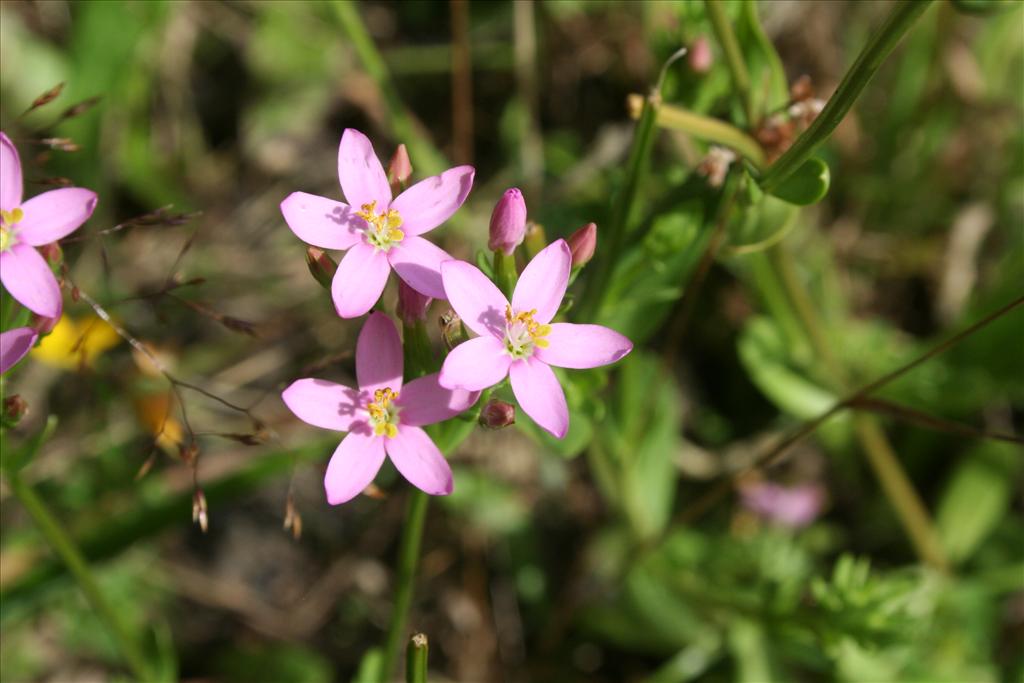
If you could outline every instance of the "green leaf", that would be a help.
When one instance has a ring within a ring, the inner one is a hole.
[[[791,175],[782,182],[778,187],[771,191],[773,195],[790,203],[803,206],[817,203],[826,195],[830,182],[830,173],[827,164],[819,158],[813,157],[806,161]]]
[[[1019,455],[1013,445],[999,443],[985,443],[978,447],[962,462],[954,473],[941,498],[936,518],[939,535],[950,559],[957,562],[969,559],[981,543],[997,526],[1009,509],[1017,460]]]

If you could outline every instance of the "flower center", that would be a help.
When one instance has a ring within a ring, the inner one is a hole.
[[[15,226],[23,220],[24,216],[23,210],[19,207],[8,211],[0,210],[0,253],[4,252],[17,244]]]
[[[398,414],[400,409],[394,402],[398,397],[397,393],[388,388],[378,389],[374,392],[374,399],[367,407],[370,417],[370,421],[375,435],[394,439],[398,432],[397,427],[399,423]]]
[[[513,315],[512,309],[509,305],[506,309],[506,329],[504,342],[507,352],[514,358],[529,358],[533,353],[535,347],[546,348],[550,342],[545,338],[551,331],[551,325],[539,323],[532,318],[537,313],[536,309],[517,313]]]
[[[398,211],[394,209],[378,212],[376,210],[376,200],[362,206],[361,210],[355,214],[362,218],[368,226],[365,233],[367,241],[373,246],[386,252],[393,246],[401,242],[405,235],[403,231],[399,229],[403,221]]]

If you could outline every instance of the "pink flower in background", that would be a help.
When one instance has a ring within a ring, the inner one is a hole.
[[[63,188],[45,192],[22,203],[23,184],[20,158],[14,145],[5,134],[0,133],[0,280],[13,298],[32,311],[44,317],[53,318],[59,317],[61,310],[61,293],[57,280],[46,261],[35,248],[57,241],[78,229],[92,214],[97,202],[96,193],[82,188]]]
[[[0,333],[0,374],[5,373],[25,356],[34,345],[38,335],[35,330],[29,327],[19,327]]]
[[[566,292],[573,258],[566,240],[558,240],[541,251],[525,268],[519,279],[510,303],[495,285],[476,267],[462,261],[450,261],[442,264],[442,275],[448,300],[467,327],[480,336],[456,346],[444,361],[439,380],[443,387],[480,390],[498,383],[508,375],[519,406],[538,424],[560,439],[568,430],[568,410],[563,390],[550,366],[581,369],[597,367],[615,362],[631,351],[633,345],[626,337],[606,327],[587,324],[551,323]]]
[[[359,390],[323,380],[310,378],[295,381],[282,394],[283,400],[295,415],[306,423],[322,428],[348,432],[333,454],[326,472],[325,487],[329,504],[347,503],[373,481],[387,454],[401,474],[416,487],[432,495],[448,495],[453,487],[451,470],[440,451],[421,427],[448,419],[471,407],[479,397],[476,392],[446,389],[439,385],[437,373],[416,379],[403,386],[403,365],[402,346],[395,324],[382,313],[372,313],[358,336],[356,351],[356,372]]]
[[[812,523],[820,513],[825,501],[824,492],[820,486],[812,484],[805,484],[792,487],[786,487],[770,482],[757,482],[742,486],[740,491],[743,505],[759,516],[778,525],[794,529],[800,529]]]
[[[444,298],[439,265],[452,257],[420,236],[445,222],[463,204],[471,189],[475,171],[471,166],[459,166],[415,184],[394,198],[383,168],[367,138],[355,129],[345,129],[340,143],[338,168],[341,187],[348,204],[302,192],[291,193],[281,204],[281,212],[292,231],[304,241],[320,248],[347,250],[332,281],[332,297],[338,314],[344,318],[358,317],[371,309],[383,292],[391,267],[408,284],[426,296]]]

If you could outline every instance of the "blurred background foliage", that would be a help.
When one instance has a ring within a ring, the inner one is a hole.
[[[516,429],[475,433],[451,456],[457,488],[430,511],[411,625],[431,637],[431,671],[439,680],[736,681],[1020,681],[1024,675],[1024,462],[1019,445],[940,430],[954,422],[992,433],[1019,433],[1024,419],[1024,314],[1019,308],[881,390],[876,397],[919,412],[917,421],[842,412],[796,446],[783,463],[740,480],[737,494],[768,484],[817,493],[821,510],[789,525],[738,495],[696,513],[692,505],[717,482],[747,467],[792,427],[1021,294],[1024,270],[1024,13],[1018,3],[937,1],[924,13],[819,154],[831,179],[797,206],[743,184],[722,222],[723,194],[697,170],[709,150],[706,141],[669,128],[652,133],[650,162],[629,211],[617,216],[636,144],[626,98],[651,89],[666,58],[686,44],[692,55],[666,69],[661,101],[744,128],[773,157],[768,120],[786,107],[801,75],[826,100],[890,9],[889,2],[723,2],[751,78],[751,126],[703,2],[558,2],[535,3],[5,2],[0,6],[0,123],[21,149],[28,195],[63,177],[100,193],[98,210],[79,238],[63,245],[73,282],[158,356],[173,375],[248,409],[248,414],[167,381],[144,356],[104,328],[84,299],[67,302],[63,324],[6,383],[32,410],[4,444],[21,449],[54,413],[60,426],[23,471],[93,561],[98,577],[166,680],[321,681],[357,679],[363,653],[378,643],[390,609],[393,553],[408,487],[390,470],[379,478],[380,495],[330,509],[320,487],[332,439],[298,424],[276,397],[289,380],[312,373],[345,382],[358,325],[339,320],[304,265],[304,247],[285,226],[276,205],[295,189],[338,197],[335,149],[345,126],[365,130],[384,159],[404,141],[420,178],[456,161],[478,167],[468,205],[437,237],[453,255],[471,260],[486,243],[488,216],[501,191],[516,184],[550,240],[596,220],[601,241],[616,220],[628,229],[599,285],[582,276],[576,304],[637,341],[637,350],[614,372],[565,373],[573,427],[564,442],[553,442],[521,415]],[[116,650],[24,512],[3,487],[0,666],[4,681],[103,679],[120,674]],[[920,562],[864,453],[888,442],[933,519],[946,571]],[[209,532],[188,524],[196,484],[209,502]],[[58,101],[21,116],[38,95],[64,81]],[[691,49],[709,41],[710,64],[695,64]],[[73,140],[75,151],[54,150],[53,137]],[[197,433],[198,455],[187,451],[189,429]]]

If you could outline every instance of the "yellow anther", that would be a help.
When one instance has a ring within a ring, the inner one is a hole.
[[[361,206],[362,210],[355,213],[367,223],[368,227],[366,234],[367,239],[372,245],[381,249],[387,250],[404,239],[405,233],[398,228],[404,223],[399,211],[392,209],[381,212],[376,211],[377,202],[375,200]]]
[[[10,211],[0,210],[0,222],[6,226],[12,226],[21,222],[25,216],[22,208],[18,207]]]
[[[393,439],[397,434],[397,408],[392,405],[399,395],[390,388],[386,387],[374,391],[374,400],[368,404],[367,409],[373,425],[374,434],[378,436],[385,436]]]

